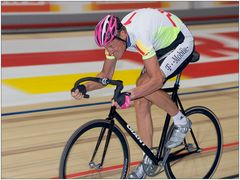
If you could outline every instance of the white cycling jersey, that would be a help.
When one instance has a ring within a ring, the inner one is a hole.
[[[177,46],[173,48],[171,52],[161,66],[162,71],[164,72],[167,77],[179,68],[179,67],[191,54],[194,48],[193,37],[191,33],[183,22],[175,15],[165,11],[156,9],[146,8],[136,10],[126,15],[122,20],[122,24],[126,27],[128,35],[127,46],[127,51],[131,51],[140,53],[143,60],[149,59],[155,55],[157,51],[161,51],[162,49],[167,48],[175,42],[179,38],[179,34],[181,34],[184,40]],[[114,59],[114,57],[109,56],[108,52],[105,51],[107,59]]]
[[[147,59],[153,56],[157,50],[164,48],[168,46],[176,39],[179,32],[181,31],[186,38],[190,38],[192,41],[193,39],[192,35],[183,22],[176,16],[168,12],[162,10],[147,8],[143,9],[136,10],[132,12],[125,16],[122,20],[122,23],[126,28],[129,36],[130,46],[126,49],[130,51],[138,52],[142,55],[143,59]]]

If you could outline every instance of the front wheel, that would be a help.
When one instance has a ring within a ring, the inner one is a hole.
[[[166,164],[165,168],[167,176],[172,179],[175,178],[191,178],[195,179],[204,178],[211,178],[215,171],[217,167],[221,157],[223,141],[222,143],[222,131],[221,126],[216,116],[212,111],[205,107],[200,106],[196,106],[190,108],[185,111],[187,117],[192,123],[192,128],[184,140],[183,144],[171,150],[171,154],[169,155],[169,159]]]
[[[85,124],[75,131],[68,141],[63,151],[60,163],[59,177],[63,179],[64,178],[75,178],[100,179],[115,178],[113,179],[125,178],[127,174],[129,163],[129,158],[128,145],[124,135],[118,127],[107,120],[94,120]]]

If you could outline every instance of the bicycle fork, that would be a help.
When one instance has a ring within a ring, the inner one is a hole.
[[[104,147],[104,149],[102,153],[103,153],[101,157],[102,157],[101,161],[100,163],[96,163],[95,164],[94,159],[98,151],[99,147],[101,143],[106,130],[106,128],[102,128],[96,145],[91,159],[89,163],[89,166],[90,168],[101,169],[103,165],[105,157],[107,151],[111,136],[112,132],[112,129],[114,125],[114,123],[113,119],[106,119],[110,121],[110,127],[107,133],[106,141]]]

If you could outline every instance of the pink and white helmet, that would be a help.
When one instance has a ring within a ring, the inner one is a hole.
[[[120,20],[116,17],[112,15],[107,15],[96,25],[95,30],[95,40],[96,44],[100,47],[104,47],[105,46],[115,38],[117,34],[117,30],[120,28],[118,27],[121,23]]]

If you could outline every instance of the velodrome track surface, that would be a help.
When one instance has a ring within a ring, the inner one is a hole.
[[[60,157],[64,146],[67,140],[77,127],[92,119],[105,118],[108,112],[111,96],[111,88],[94,92],[91,99],[79,102],[72,100],[69,94],[69,90],[76,79],[85,76],[92,76],[99,70],[103,57],[102,52],[96,48],[91,38],[92,32],[76,32],[72,33],[63,33],[16,35],[2,35],[3,46],[2,67],[2,77],[3,81],[2,96],[2,178],[57,178]],[[223,129],[224,149],[219,167],[213,178],[222,178],[238,174],[238,149],[239,145],[238,136],[238,31],[238,23],[225,24],[194,26],[189,26],[196,38],[196,48],[201,54],[201,61],[190,65],[183,73],[180,94],[184,107],[199,105],[206,106],[213,110],[220,120]],[[131,88],[141,68],[139,57],[129,53],[119,64],[115,79],[123,79],[127,88]],[[165,114],[154,106],[152,110],[153,115],[155,140],[161,132]],[[128,136],[131,155],[132,167],[141,159],[142,153]],[[120,111],[121,115],[125,118],[132,128],[136,130],[134,108]],[[166,178],[163,173],[157,178]]]

